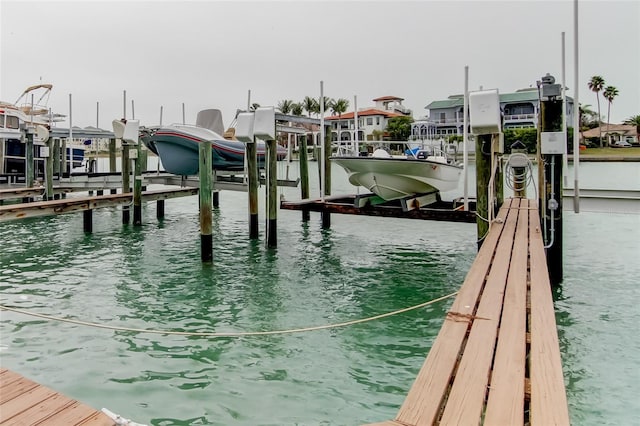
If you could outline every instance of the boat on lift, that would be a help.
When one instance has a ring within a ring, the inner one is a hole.
[[[334,156],[329,159],[342,167],[348,175],[349,182],[356,186],[363,186],[383,199],[389,201],[417,195],[431,193],[435,191],[450,191],[457,187],[463,168],[448,159],[445,153],[432,149],[408,150],[406,156],[400,157],[391,156],[386,150],[380,148],[375,150],[371,156]]]
[[[15,102],[12,103],[0,101],[0,138],[9,139],[21,139],[21,124],[36,126],[39,125],[49,127],[55,122],[62,121],[65,115],[57,114],[53,114],[48,107],[47,104],[53,85],[51,84],[36,84],[25,89]],[[34,100],[36,94],[40,95],[38,99]]]
[[[245,144],[241,141],[225,139],[222,135],[224,131],[220,111],[216,109],[199,111],[195,125],[175,124],[140,129],[140,139],[148,149],[159,157],[165,170],[170,173],[185,176],[197,174],[199,170],[199,146],[203,143],[210,143],[212,147],[212,166],[214,170],[227,171],[244,171]],[[265,166],[266,148],[264,142],[257,142],[257,149],[258,165],[261,168]],[[277,146],[277,159],[282,161],[286,156],[287,152],[283,147]]]

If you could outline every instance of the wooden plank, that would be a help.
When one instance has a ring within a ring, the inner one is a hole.
[[[531,340],[529,360],[531,387],[530,420],[531,425],[569,425],[568,407],[561,362],[553,302],[547,268],[545,255],[537,210],[530,209],[530,266],[531,282],[530,286],[531,308],[531,322],[530,326]]]
[[[102,412],[97,412],[96,414],[84,420],[76,425],[79,426],[114,426],[114,421],[112,420]]]
[[[96,410],[80,403],[75,401],[63,410],[57,412],[33,424],[35,426],[75,425],[83,422],[96,414]]]
[[[0,387],[4,387],[17,380],[21,379],[23,377],[18,374],[6,369],[4,369],[0,374]]]
[[[503,312],[500,324],[498,339],[490,383],[489,393],[484,421],[484,426],[497,425],[495,426],[508,425],[516,426],[524,424],[524,405],[525,393],[524,389],[526,357],[526,332],[528,265],[528,233],[529,217],[528,204],[526,200],[522,200],[518,216],[518,221],[506,288]]]
[[[82,423],[99,426],[112,426],[113,422],[108,416],[77,401],[58,393],[9,370],[3,369],[0,373],[0,424],[16,426],[21,425],[74,425]]]
[[[72,405],[74,401],[63,395],[56,393],[54,395],[23,411],[19,414],[13,417],[10,421],[11,426],[30,426],[40,422],[51,416],[51,414],[57,413]]]
[[[41,386],[38,386],[33,389],[22,394],[20,398],[13,398],[0,406],[0,424],[11,424],[11,419],[26,410],[40,403],[56,394],[56,392]]]
[[[464,283],[450,309],[439,333],[430,351],[396,418],[401,423],[409,425],[424,424],[433,424],[439,414],[442,400],[448,387],[472,317],[475,313],[478,298],[485,280],[489,268],[512,200],[507,200],[497,216],[502,219],[502,223],[498,222],[493,225],[465,279]]]
[[[517,221],[518,211],[512,207],[508,213],[505,225],[497,246],[495,255],[486,282],[464,351],[439,424],[444,425],[479,424],[486,395],[491,366],[493,358],[498,326],[502,309],[502,305],[511,256],[513,242]],[[512,203],[513,207],[517,206],[519,202],[516,198]],[[492,226],[489,232],[494,231]]]
[[[38,386],[37,383],[23,377],[16,375],[18,377],[16,380],[9,383],[5,383],[3,382],[0,386],[2,390],[0,394],[0,405],[29,391]]]

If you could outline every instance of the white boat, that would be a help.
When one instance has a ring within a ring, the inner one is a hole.
[[[0,101],[0,175],[24,176],[26,169],[26,146],[23,140],[25,128],[30,128],[34,129],[34,168],[37,175],[44,175],[44,160],[40,150],[43,145],[43,138],[47,138],[54,123],[61,121],[64,115],[51,113],[48,107],[47,102],[53,86],[49,84],[38,84],[26,88],[14,103]],[[69,158],[69,164],[76,166],[80,165],[83,153],[80,148],[71,150],[68,146]]]
[[[463,168],[449,161],[444,153],[435,153],[428,150],[419,150],[415,152],[411,152],[405,157],[393,157],[386,151],[382,149],[376,149],[371,156],[339,156],[331,157],[331,160],[338,164],[347,172],[350,183],[357,186],[363,186],[380,197],[387,201],[438,191],[448,191],[456,188]]]

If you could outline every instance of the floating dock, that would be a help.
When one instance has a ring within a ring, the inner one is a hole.
[[[462,425],[570,425],[552,297],[536,201],[514,198],[505,201],[489,231],[475,260],[412,387],[394,420],[368,425],[373,426]]]
[[[0,425],[27,425],[102,426],[111,426],[115,424],[113,420],[103,413],[45,387],[5,368],[0,368]]]

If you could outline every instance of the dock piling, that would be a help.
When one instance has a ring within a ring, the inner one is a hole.
[[[26,170],[26,187],[30,188],[33,187],[35,178],[34,163],[34,129],[30,128],[26,130],[25,139],[26,144],[25,148],[26,152],[25,156]]]
[[[44,160],[45,162],[45,181],[46,185],[45,200],[51,200],[54,198],[53,185],[53,160],[52,153],[54,144],[52,139],[49,139],[45,142],[46,146],[46,155]]]
[[[136,156],[134,164],[134,182],[133,205],[134,214],[133,215],[133,225],[138,226],[142,225],[142,168],[141,147],[141,143],[142,142],[138,141],[135,152]]]
[[[254,137],[252,142],[246,143],[247,164],[248,170],[248,179],[249,225],[249,239],[258,239],[259,235],[258,196],[258,186],[259,182],[257,160],[257,149],[255,139]]]
[[[130,192],[130,163],[129,146],[122,141],[122,190],[124,194]],[[130,220],[130,210],[129,205],[124,204],[122,208],[122,224],[129,224]]]
[[[277,247],[277,210],[278,206],[277,185],[277,143],[275,139],[266,140],[267,150],[266,155],[268,155],[267,170],[267,247],[272,248]]]
[[[201,245],[201,262],[211,262],[212,260],[212,163],[212,148],[211,143],[207,142],[199,144],[199,179],[200,183],[199,194],[200,211],[199,215],[200,219]]]
[[[489,208],[488,191],[491,172],[491,157],[490,153],[491,139],[490,133],[476,136],[476,191],[476,201],[478,250],[482,245],[482,243],[489,229],[489,220],[488,216]]]
[[[331,141],[330,137],[331,131],[328,132],[324,132],[325,136],[324,140],[322,142],[324,147],[323,152],[324,156],[321,162],[323,166],[324,175],[323,190],[323,196],[331,196],[331,163],[330,159],[331,155]],[[323,211],[321,214],[322,229],[329,229],[331,224],[331,217],[329,211]]]
[[[93,211],[92,209],[88,209],[83,211],[83,229],[85,233],[92,233]]]
[[[301,199],[308,199],[310,195],[309,186],[309,167],[308,162],[307,139],[307,135],[301,135],[299,142],[299,165],[301,184]],[[302,221],[310,221],[310,210],[302,208]]]
[[[555,83],[555,79],[548,74],[541,81],[542,93],[540,123],[540,148],[541,160],[539,168],[542,170],[544,185],[540,184],[540,212],[542,225],[544,233],[547,263],[551,286],[559,285],[563,277],[563,222],[562,218],[563,168],[563,156],[566,151],[567,140],[563,130],[563,102],[559,95],[560,85]]]

